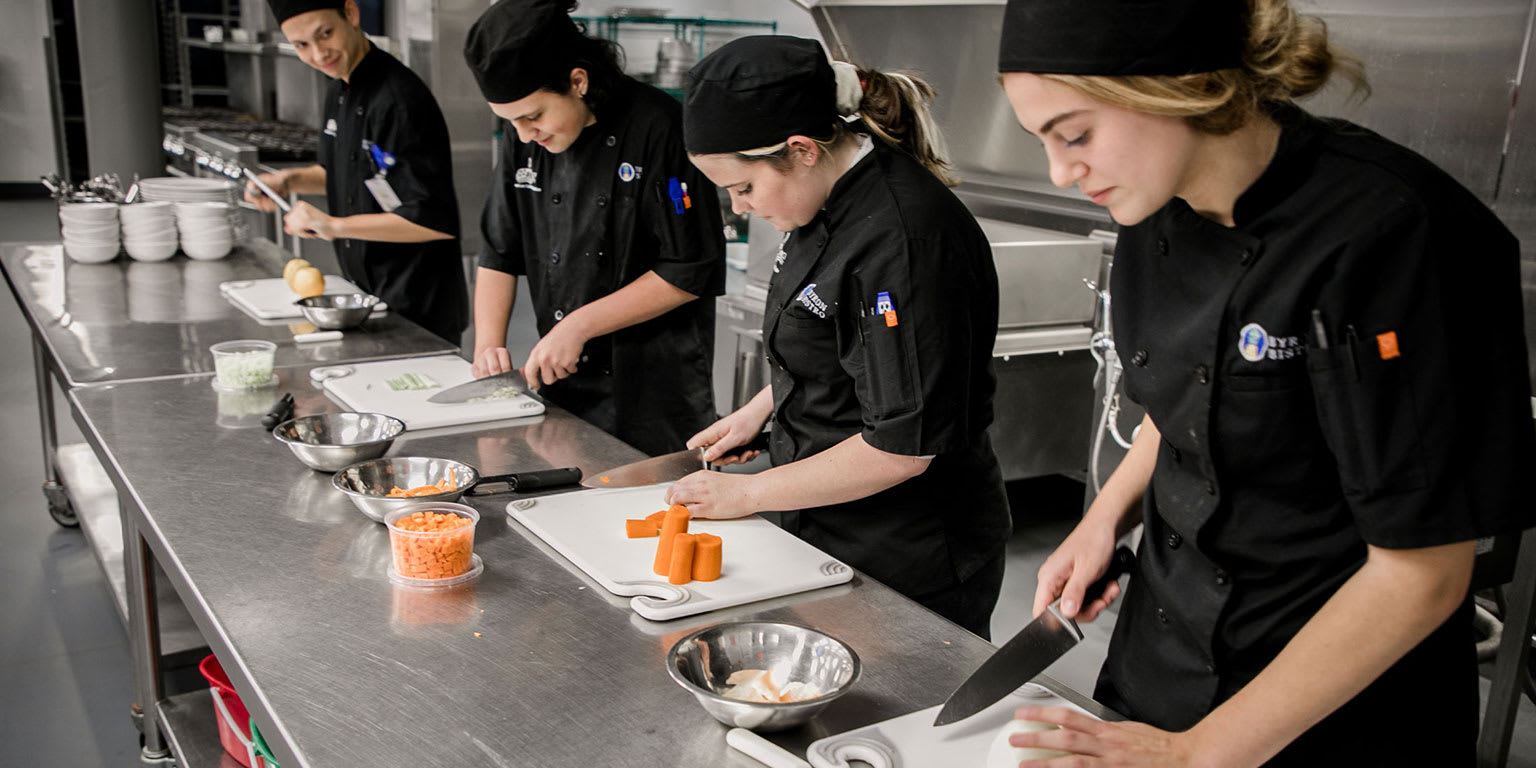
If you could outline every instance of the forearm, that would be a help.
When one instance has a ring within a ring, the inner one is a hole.
[[[894,486],[925,471],[930,463],[930,459],[889,453],[870,446],[860,434],[855,434],[821,453],[756,474],[747,493],[747,505],[754,511],[790,510],[822,506],[861,499]],[[753,400],[754,404],[767,392],[771,408],[771,393],[767,388]]]
[[[1365,564],[1342,585],[1258,677],[1190,730],[1195,764],[1217,766],[1256,766],[1266,761],[1302,733],[1355,696],[1445,621],[1465,598],[1471,574],[1475,541],[1413,550],[1387,550],[1371,547]]]
[[[474,324],[474,347],[476,351],[505,346],[507,329],[515,300],[517,276],[484,267],[477,267],[473,304]]]
[[[1149,485],[1156,463],[1157,454],[1161,438],[1160,433],[1149,416],[1145,416],[1131,448],[1108,479],[1084,516],[1084,523],[1112,526],[1118,539],[1140,522],[1142,499]]]
[[[334,218],[334,237],[377,242],[414,243],[453,239],[450,235],[419,225],[393,213],[377,213]]]
[[[570,323],[580,330],[582,336],[588,339],[607,334],[655,318],[698,297],[671,285],[651,270],[618,290],[571,313],[561,322]]]
[[[325,187],[327,175],[324,167],[317,164],[308,166],[286,169],[280,172],[287,186],[288,191],[294,194],[311,195],[323,195],[327,192]]]

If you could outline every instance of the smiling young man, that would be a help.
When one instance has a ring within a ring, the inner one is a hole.
[[[324,103],[324,124],[317,165],[288,169],[260,177],[279,194],[326,194],[330,214],[301,201],[284,218],[285,231],[304,237],[316,237],[334,242],[342,276],[388,303],[392,309],[456,345],[468,321],[468,301],[460,255],[458,212],[452,180],[449,135],[437,102],[417,75],[392,56],[374,47],[359,26],[359,10],[354,0],[268,0],[281,29],[302,61],[332,78]],[[246,199],[269,213],[276,207],[253,186],[247,186]]]

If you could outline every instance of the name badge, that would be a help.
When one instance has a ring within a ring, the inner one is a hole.
[[[398,209],[402,204],[396,193],[383,175],[378,175],[365,181],[365,186],[383,211],[387,213]]]

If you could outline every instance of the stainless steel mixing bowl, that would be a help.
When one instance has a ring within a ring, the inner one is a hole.
[[[395,438],[405,430],[405,425],[401,420],[384,414],[344,412],[320,414],[295,418],[279,424],[273,431],[274,438],[288,446],[301,462],[315,470],[333,472],[351,464],[382,456],[389,448]]]
[[[295,302],[307,321],[324,330],[344,330],[354,328],[360,325],[369,317],[379,300],[376,296],[359,293],[339,294],[324,294],[300,299]]]
[[[449,459],[422,457],[386,457],[359,462],[343,468],[333,476],[332,485],[347,496],[360,511],[376,521],[382,522],[389,511],[404,505],[426,502],[454,502],[480,479],[478,473],[471,465]],[[447,477],[452,469],[458,486],[456,490],[438,494],[409,497],[389,497],[388,492],[395,487],[406,489],[433,484]]]
[[[669,650],[666,660],[669,676],[698,700],[708,713],[726,725],[760,731],[775,731],[799,725],[811,719],[829,703],[844,693],[860,678],[861,666],[857,654],[843,642],[809,627],[779,622],[732,622],[708,627],[683,637]],[[732,673],[744,669],[769,669],[780,683],[799,682],[811,684],[823,693],[812,700],[783,703],[757,703],[728,698],[722,694],[731,687],[726,682]]]

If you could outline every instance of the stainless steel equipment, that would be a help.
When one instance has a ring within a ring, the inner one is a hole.
[[[862,673],[858,655],[844,643],[817,630],[786,622],[754,622],[723,623],[688,634],[673,644],[666,657],[667,670],[672,679],[694,696],[710,715],[725,725],[765,732],[781,730],[804,723],[850,689]],[[796,681],[813,686],[821,694],[805,701],[762,703],[727,697],[723,694],[733,686],[728,681],[733,673],[749,669],[770,670],[781,685]]]
[[[347,294],[325,294],[303,298],[295,302],[307,321],[324,330],[345,330],[357,327],[369,318],[379,298],[370,294],[349,293]]]
[[[981,217],[977,220],[991,245],[998,274],[1000,298],[999,329],[1007,329],[1052,326],[1087,326],[1093,321],[1095,298],[1091,292],[1082,288],[1083,281],[1096,279],[1099,272],[1103,249],[1100,243],[1089,238]]]
[[[301,462],[312,469],[328,472],[335,472],[349,465],[382,456],[405,429],[405,423],[386,414],[343,412],[305,416],[282,422],[273,431],[273,437],[287,446]]]
[[[333,487],[345,494],[359,510],[372,519],[382,522],[386,514],[403,505],[432,501],[455,502],[480,479],[478,471],[467,464],[449,459],[424,457],[393,457],[366,460],[344,467],[336,473],[332,480]],[[454,490],[432,495],[392,497],[388,495],[392,488],[408,489],[435,484],[451,476],[454,482]]]

